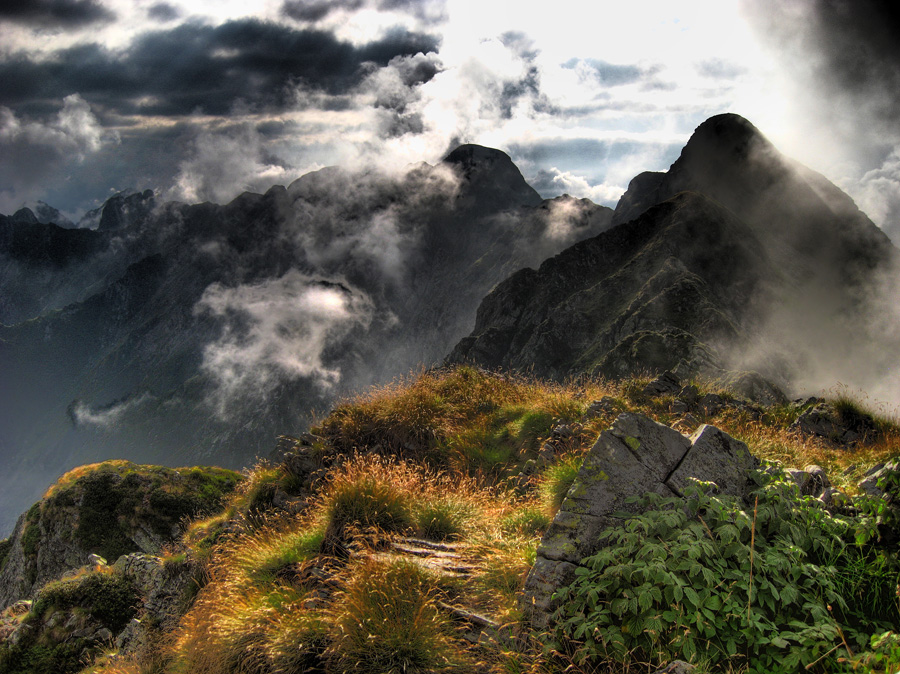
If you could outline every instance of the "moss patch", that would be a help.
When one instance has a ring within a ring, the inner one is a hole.
[[[241,478],[236,472],[217,468],[167,468],[156,466],[143,466],[124,461],[111,461],[77,469],[66,475],[49,491],[41,516],[51,523],[73,507],[77,507],[77,525],[72,535],[80,547],[100,555],[112,562],[122,555],[138,551],[133,535],[138,528],[149,529],[163,540],[171,538],[174,530],[184,519],[210,514],[221,509],[226,495],[232,491]]]

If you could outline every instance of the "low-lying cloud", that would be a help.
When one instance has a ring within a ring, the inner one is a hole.
[[[100,151],[104,146],[119,143],[118,134],[104,130],[88,103],[78,94],[71,94],[63,99],[62,107],[54,118],[46,122],[20,118],[10,108],[0,106],[0,152],[4,157],[4,161],[0,162],[0,212],[13,212],[24,202],[37,198],[45,187],[40,182],[64,164],[77,164]]]
[[[231,402],[243,399],[264,400],[282,382],[304,379],[323,389],[330,389],[341,380],[341,370],[326,359],[326,351],[333,348],[355,328],[367,328],[373,319],[374,305],[366,294],[342,282],[304,274],[291,269],[283,277],[229,288],[217,283],[208,287],[195,308],[195,314],[214,318],[221,323],[221,336],[204,348],[202,369],[216,384],[213,403],[218,414],[226,416]]]
[[[144,393],[138,396],[118,401],[102,407],[93,407],[82,401],[75,401],[69,408],[70,417],[77,427],[86,427],[104,430],[111,430],[121,423],[130,412],[150,402],[154,401],[155,397],[148,393]]]
[[[262,137],[251,124],[240,124],[219,132],[204,130],[193,140],[191,154],[180,165],[173,187],[167,195],[171,198],[192,203],[207,201],[225,203],[243,191],[264,191],[273,184],[284,183],[289,174],[289,168],[283,165],[279,159],[268,154],[264,146]]]

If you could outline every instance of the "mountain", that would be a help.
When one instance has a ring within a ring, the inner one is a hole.
[[[612,228],[577,244],[532,270],[521,270],[494,289],[478,309],[475,331],[456,345],[449,362],[472,362],[491,368],[511,368],[557,379],[584,373],[616,377],[647,370],[677,369],[681,374],[748,380],[735,372],[755,371],[791,392],[841,383],[862,387],[876,395],[891,395],[898,342],[893,326],[898,250],[843,192],[820,175],[781,155],[751,123],[735,114],[713,117],[700,125],[667,173],[642,173],[634,179],[616,207]]]
[[[397,175],[327,168],[304,176],[287,187],[274,186],[264,194],[244,193],[227,205],[160,203],[151,191],[115,195],[93,216],[97,229],[70,229],[13,217],[0,217],[0,506],[3,529],[58,475],[75,465],[112,458],[171,465],[210,463],[238,468],[271,451],[276,435],[304,430],[313,414],[343,394],[437,362],[472,328],[478,302],[498,283],[519,268],[531,266],[608,227],[614,211],[569,196],[543,201],[503,151],[465,144],[436,165],[418,164]]]

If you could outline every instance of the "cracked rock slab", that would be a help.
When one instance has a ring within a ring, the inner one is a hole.
[[[693,483],[692,478],[715,483],[720,494],[746,498],[750,486],[748,482],[750,471],[758,465],[758,461],[751,454],[746,444],[733,438],[716,427],[704,424],[691,436],[691,447],[679,465],[665,481],[678,495],[683,495],[685,488]]]
[[[759,464],[746,445],[713,426],[703,425],[689,438],[640,414],[626,413],[618,417],[609,430],[603,431],[588,454],[560,508],[538,547],[536,561],[526,580],[522,601],[523,612],[535,629],[547,629],[560,602],[553,594],[573,581],[583,559],[596,553],[602,545],[598,537],[603,530],[620,525],[629,514],[640,514],[641,507],[628,499],[652,493],[668,496],[681,496],[693,479],[716,483],[719,493],[745,498],[750,488],[749,473]]]

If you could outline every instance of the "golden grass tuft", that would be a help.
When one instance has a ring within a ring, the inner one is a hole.
[[[345,587],[328,612],[333,637],[325,653],[334,671],[394,674],[424,672],[459,671],[461,651],[452,639],[450,620],[440,611],[437,603],[439,594],[436,580],[418,564],[402,559],[386,561],[366,557],[351,568]]]

